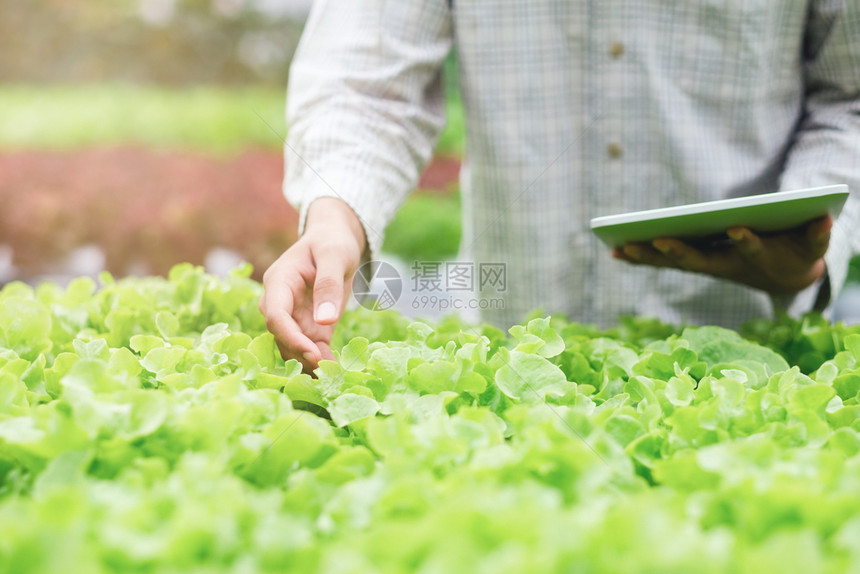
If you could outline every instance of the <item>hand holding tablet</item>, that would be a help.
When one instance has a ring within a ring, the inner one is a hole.
[[[601,240],[613,247],[613,256],[631,263],[691,271],[733,281],[768,292],[772,295],[791,295],[826,277],[823,257],[827,249],[833,220],[840,212],[848,196],[847,185],[825,187],[753,196],[592,219],[592,228]],[[826,296],[825,289],[818,293]]]
[[[755,232],[765,234],[793,229],[807,222],[827,214],[836,219],[849,195],[847,185],[833,185],[822,187],[750,196],[600,217],[591,220],[591,228],[598,238],[611,247],[620,247],[628,243],[649,242],[656,238],[669,237],[690,240],[700,240],[706,238],[725,238],[726,230],[733,227],[746,227]]]

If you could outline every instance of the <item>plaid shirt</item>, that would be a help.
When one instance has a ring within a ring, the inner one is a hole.
[[[499,294],[485,290],[483,296],[504,296],[504,308],[486,313],[485,318],[503,325],[518,321],[531,309],[566,313],[571,319],[612,325],[620,315],[657,316],[668,322],[735,326],[754,316],[770,316],[781,303],[797,313],[811,307],[817,288],[779,303],[760,291],[696,274],[634,266],[615,260],[590,231],[589,219],[600,215],[844,182],[853,193],[834,228],[826,260],[834,296],[845,279],[851,254],[859,251],[860,193],[860,3],[856,0],[567,0],[316,0],[291,69],[287,103],[286,196],[304,215],[311,201],[325,195],[344,199],[362,219],[372,254],[379,252],[383,231],[428,162],[445,119],[440,67],[451,46],[456,45],[467,130],[467,160],[461,175],[464,206],[463,256],[480,263],[505,263],[507,287]]]

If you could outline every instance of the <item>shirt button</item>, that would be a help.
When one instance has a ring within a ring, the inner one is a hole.
[[[609,49],[609,53],[612,58],[619,58],[624,52],[624,46],[621,42],[616,42],[611,44]]]
[[[607,153],[609,157],[615,159],[620,158],[622,154],[622,150],[621,146],[616,143],[612,143],[607,146]]]

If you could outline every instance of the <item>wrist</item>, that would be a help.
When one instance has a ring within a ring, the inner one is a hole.
[[[332,229],[346,229],[355,240],[360,253],[364,252],[367,244],[364,228],[359,218],[349,205],[340,199],[332,197],[322,197],[313,201],[308,209],[304,233],[309,233],[319,229],[324,233],[330,233]]]

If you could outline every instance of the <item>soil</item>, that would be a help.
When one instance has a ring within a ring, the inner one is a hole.
[[[279,151],[253,150],[228,159],[199,154],[127,147],[68,151],[28,151],[0,153],[0,281],[25,280],[64,273],[72,276],[89,273],[94,262],[117,276],[132,274],[165,274],[173,264],[185,261],[202,265],[215,253],[231,253],[253,264],[258,279],[275,258],[296,239],[297,214],[282,197],[283,162]],[[460,162],[457,158],[444,157],[434,160],[421,179],[420,192],[449,193],[456,188]]]

